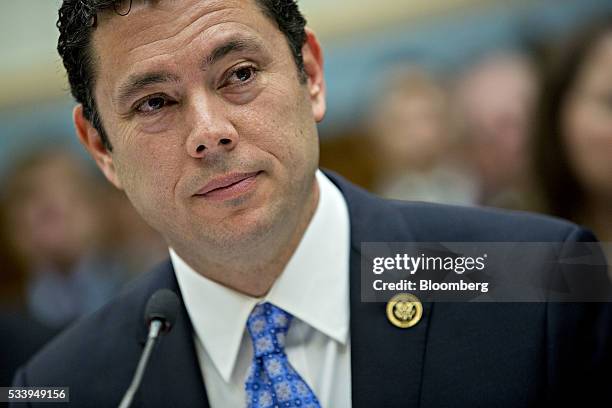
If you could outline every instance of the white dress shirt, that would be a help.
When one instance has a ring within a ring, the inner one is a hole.
[[[170,248],[170,255],[185,305],[193,326],[197,354],[211,408],[243,408],[247,405],[244,387],[253,354],[251,341],[246,329],[246,322],[254,306],[261,302],[269,302],[283,309],[294,316],[286,340],[286,353],[291,364],[313,390],[323,408],[341,408],[351,406],[350,340],[349,333],[349,268],[350,226],[348,208],[340,191],[322,172],[317,171],[316,177],[320,190],[319,201],[314,215],[299,245],[286,267],[264,298],[253,298],[212,281],[197,273]]]

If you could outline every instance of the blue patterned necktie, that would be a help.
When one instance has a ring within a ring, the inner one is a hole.
[[[289,407],[312,408],[320,408],[319,402],[311,389],[290,364],[284,350],[286,335],[293,316],[268,302],[256,306],[249,317],[247,323],[247,328],[253,344],[254,355],[252,364],[245,384],[248,408],[265,408],[269,407],[280,408]]]

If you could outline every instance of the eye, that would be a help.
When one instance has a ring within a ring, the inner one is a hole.
[[[152,96],[137,104],[136,109],[139,113],[143,113],[145,114],[154,112],[159,110],[168,105],[169,101],[165,97],[157,95],[158,96]]]
[[[224,86],[229,86],[238,85],[236,86],[244,85],[252,81],[256,74],[256,67],[249,65],[239,67],[230,72],[230,74],[224,84]]]

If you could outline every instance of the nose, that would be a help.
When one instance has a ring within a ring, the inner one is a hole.
[[[189,155],[195,158],[203,158],[214,153],[228,152],[234,149],[238,143],[239,137],[235,128],[227,116],[228,116],[224,108],[213,102],[207,101],[202,97],[194,100],[191,112],[193,126],[186,143],[186,148]]]
[[[236,139],[231,137],[207,137],[205,141],[203,138],[194,138],[194,140],[188,144],[188,151],[191,156],[195,158],[202,158],[213,151],[224,150],[230,151],[235,147],[236,143]]]

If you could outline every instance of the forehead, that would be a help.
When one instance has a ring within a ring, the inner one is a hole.
[[[119,15],[112,9],[103,12],[98,19],[98,25],[92,36],[92,44],[97,76],[117,78],[126,76],[134,70],[145,69],[150,65],[171,64],[180,52],[187,53],[195,47],[210,49],[225,38],[238,35],[259,39],[263,46],[271,50],[278,49],[279,41],[283,41],[284,37],[273,21],[266,16],[254,0],[162,0],[154,1],[134,0],[131,10],[126,16]]]
[[[140,37],[167,36],[175,35],[187,27],[195,27],[199,25],[205,25],[208,20],[219,21],[226,17],[240,19],[251,17],[254,21],[258,17],[252,12],[256,11],[261,12],[255,0],[134,0],[131,8],[124,10],[125,6],[118,8],[107,8],[98,15],[98,26],[93,35],[94,41],[102,43],[109,33],[114,33],[131,36],[122,38],[129,43]],[[241,18],[240,14],[246,15]]]

